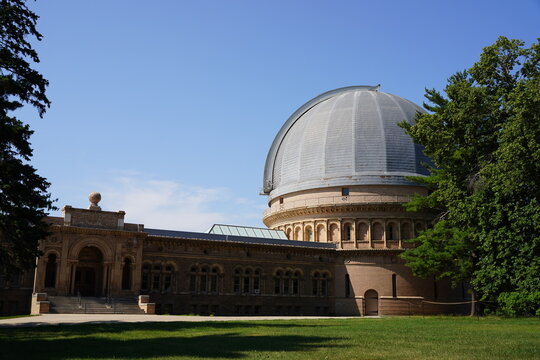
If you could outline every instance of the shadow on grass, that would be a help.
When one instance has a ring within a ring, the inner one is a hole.
[[[238,323],[155,323],[151,324],[121,324],[117,325],[101,324],[78,326],[15,329],[14,336],[7,336],[11,331],[1,331],[0,348],[5,359],[18,358],[27,359],[38,358],[42,359],[91,358],[101,359],[112,358],[143,358],[166,357],[234,358],[243,358],[250,352],[286,352],[309,351],[317,348],[337,346],[329,343],[339,339],[336,338],[282,334],[278,335],[253,335],[247,334],[239,328],[249,329],[258,325]],[[189,336],[190,330],[197,331],[219,332],[214,334],[195,336]],[[137,331],[138,338],[131,337],[128,331]],[[300,333],[302,325],[290,325],[286,327],[298,327]],[[118,334],[124,332],[125,334],[118,336],[110,333]],[[283,324],[272,324],[269,326],[278,326]],[[260,326],[269,327],[268,323]],[[230,331],[238,328],[237,332]]]

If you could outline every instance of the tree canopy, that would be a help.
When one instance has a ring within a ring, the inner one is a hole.
[[[433,226],[413,240],[417,246],[402,255],[416,275],[467,281],[481,300],[498,302],[500,311],[509,314],[540,314],[540,41],[527,48],[522,41],[501,37],[492,45],[484,48],[479,61],[469,69],[455,74],[449,78],[443,94],[433,89],[427,90],[425,96],[430,103],[423,106],[431,113],[418,115],[414,125],[400,124],[415,141],[425,147],[425,153],[435,162],[428,177],[414,179],[430,188],[429,195],[415,198],[406,206],[411,210],[430,209],[438,215]]]
[[[39,254],[38,241],[47,235],[47,225],[42,221],[47,211],[54,208],[47,190],[50,184],[29,164],[32,154],[29,139],[33,132],[28,125],[16,118],[14,112],[26,104],[36,108],[41,118],[50,104],[45,92],[48,82],[39,72],[32,68],[32,64],[39,62],[39,57],[29,41],[33,38],[41,40],[42,36],[36,29],[37,15],[28,9],[24,1],[18,0],[1,0],[0,5],[0,274],[8,275],[27,269],[35,263],[35,257]]]

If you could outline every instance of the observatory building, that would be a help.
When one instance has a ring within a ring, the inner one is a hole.
[[[146,228],[141,224],[125,223],[125,212],[104,211],[99,207],[100,194],[94,193],[89,197],[91,204],[87,210],[65,206],[61,217],[49,217],[51,235],[40,243],[43,255],[36,261],[36,269],[7,281],[0,279],[0,314],[57,312],[210,314],[223,315],[344,315],[353,316],[464,312],[463,306],[456,304],[468,297],[463,283],[452,289],[448,283],[414,277],[399,255],[412,245],[407,241],[431,224],[432,214],[406,212],[403,206],[413,195],[427,193],[425,188],[411,181],[408,177],[428,175],[423,165],[429,162],[422,150],[397,124],[403,121],[412,123],[417,112],[424,112],[418,105],[398,96],[379,91],[379,86],[353,86],[326,92],[303,105],[287,120],[276,136],[269,150],[264,171],[263,192],[268,198],[268,208],[262,217],[267,229],[215,224],[210,231],[200,233]]]

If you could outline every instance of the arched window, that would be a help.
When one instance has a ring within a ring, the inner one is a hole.
[[[296,227],[298,228],[295,228],[294,236],[294,240],[301,240],[301,234],[302,232],[300,227]]]
[[[393,222],[389,222],[387,225],[387,240],[398,240],[398,228],[397,224]]]
[[[392,223],[389,223],[387,227],[387,240],[393,240],[393,229],[394,227]]]
[[[256,294],[260,294],[261,292],[261,277],[262,273],[261,269],[256,269],[254,270],[253,285],[253,293]]]
[[[384,230],[382,224],[378,222],[374,222],[372,225],[372,231],[371,236],[372,234],[372,240],[382,240],[383,238],[383,234]]]
[[[198,267],[194,265],[190,267],[190,277],[189,288],[191,292],[196,292],[197,290],[197,279]]]
[[[124,259],[124,263],[122,271],[122,290],[130,290],[131,288],[131,282],[132,274],[131,276],[132,268],[131,259],[127,257]]]
[[[322,278],[320,282],[320,296],[327,296],[328,282],[328,274],[326,273],[322,273]]]
[[[253,269],[248,267],[249,268],[236,267],[234,275],[234,292],[240,294],[261,294],[261,280],[262,272],[260,268]]]
[[[199,287],[198,291],[201,292],[206,292],[209,290],[207,289],[208,283],[208,274],[209,270],[207,266],[202,266],[204,267],[201,267],[199,275]]]
[[[141,290],[145,291],[149,291],[150,281],[151,265],[149,264],[144,264],[142,268],[141,283]]]
[[[45,275],[45,287],[48,288],[55,288],[56,282],[56,277],[57,265],[56,260],[57,258],[55,254],[49,254],[47,258],[46,270]]]
[[[328,287],[329,275],[328,273],[324,271],[324,272],[315,271],[312,276],[312,293],[313,295],[322,296],[327,296],[328,292]]]
[[[318,272],[314,272],[312,276],[312,294],[314,295],[318,295],[319,293],[319,285],[320,273]]]
[[[411,238],[411,227],[409,223],[403,223],[401,227],[401,238],[406,240]]]
[[[298,295],[299,293],[299,285],[300,273],[299,271],[295,271],[292,276],[291,283],[291,294],[294,295]]]
[[[234,271],[234,276],[233,289],[234,293],[240,293],[240,284],[242,280],[242,269],[240,268],[236,268]]]
[[[368,230],[368,225],[365,223],[359,223],[357,224],[356,239],[360,241],[365,240],[367,240]]]
[[[165,270],[163,276],[163,291],[165,292],[169,292],[172,290],[173,282],[173,273],[174,269],[171,265],[167,265],[166,267],[165,265]]]
[[[290,284],[291,286],[289,279],[291,278],[292,274],[292,272],[290,271],[286,271],[285,273],[285,277],[283,283],[283,295],[288,295],[290,291]]]
[[[332,224],[330,227],[330,234],[331,240],[332,242],[336,242],[339,241],[339,226],[336,224]]]
[[[319,224],[317,227],[317,233],[315,241],[320,242],[326,242],[326,232],[325,227],[323,224]]]
[[[161,265],[157,264],[152,267],[152,280],[151,289],[154,291],[159,291],[161,288],[161,279],[162,281],[161,274],[161,269],[162,269]]]
[[[350,241],[351,239],[351,235],[352,231],[351,226],[349,223],[347,223],[344,225],[344,229],[343,240],[346,241]]]
[[[274,279],[274,294],[281,295],[298,295],[300,291],[300,286],[301,272],[298,270],[289,270],[283,271],[279,270],[275,272]]]
[[[250,293],[251,283],[251,270],[249,269],[245,269],[244,273],[243,282],[242,293],[246,294]]]
[[[191,292],[210,293],[215,293],[219,292],[219,278],[221,275],[221,271],[219,266],[199,265],[196,264],[191,266],[189,272],[190,284],[189,288]],[[237,271],[235,270],[235,276]]]
[[[288,228],[286,232],[286,235],[289,240],[292,240],[291,233],[292,235],[292,229],[290,228]]]
[[[313,241],[313,231],[311,226],[306,226],[305,230],[304,239],[306,241]]]
[[[280,294],[282,293],[283,277],[282,278],[283,274],[282,271],[279,270],[275,272],[274,279],[274,294]]]
[[[218,284],[218,280],[219,274],[220,272],[218,267],[217,266],[213,266],[210,275],[210,292],[215,293],[217,293],[219,289]]]

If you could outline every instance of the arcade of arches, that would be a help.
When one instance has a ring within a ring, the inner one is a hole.
[[[355,219],[330,219],[294,222],[289,224],[276,226],[276,228],[285,232],[288,239],[301,241],[330,242],[340,244],[341,248],[345,249],[366,248],[405,248],[410,245],[402,240],[412,239],[411,238],[426,227],[425,220],[405,219]]]

